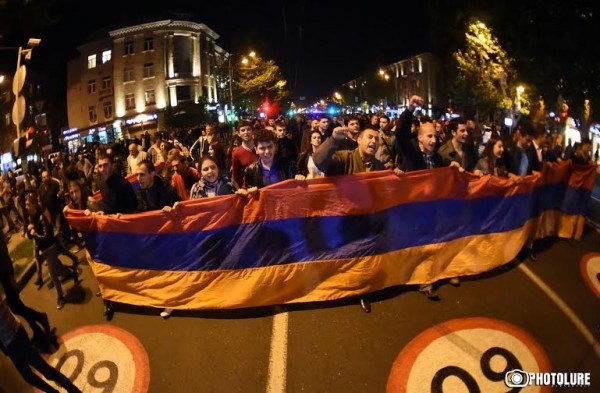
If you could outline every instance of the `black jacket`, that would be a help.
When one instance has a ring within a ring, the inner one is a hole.
[[[113,173],[107,180],[106,182],[101,182],[99,187],[102,195],[102,203],[103,211],[108,214],[123,213],[128,213],[135,212],[137,208],[137,199],[131,184],[127,180],[115,173]]]
[[[530,146],[526,149],[526,153],[528,157],[531,166],[531,170],[534,171],[541,171],[543,167],[543,161],[545,161],[543,150],[542,151],[542,161],[539,160],[536,149],[533,142],[532,142]]]
[[[4,234],[0,232],[0,278],[2,278],[14,276],[14,272],[13,263],[8,250],[7,244],[7,240]]]
[[[282,138],[278,138],[277,141],[278,145],[278,149],[277,154],[278,158],[288,161],[295,162],[298,156],[296,148],[292,140],[286,137]]]
[[[505,149],[503,154],[503,158],[506,165],[508,171],[516,175],[519,175],[520,164],[521,160],[521,156],[523,149],[515,143],[513,142],[505,144]],[[528,159],[528,163],[526,175],[532,174],[532,167],[533,161],[531,155],[531,150],[525,152]],[[535,148],[533,152],[537,160],[537,154],[535,154]]]
[[[414,116],[409,110],[405,110],[400,116],[396,129],[396,142],[402,157],[402,169],[405,171],[410,171],[428,169],[424,157],[424,153],[420,150],[418,142],[410,130],[414,117]],[[443,167],[443,162],[441,156],[436,152],[434,152],[432,158],[435,167]]]
[[[161,177],[156,175],[154,178],[154,184],[148,189],[140,189],[137,191],[138,211],[146,211],[159,210],[166,206],[171,206],[176,202],[182,200],[171,186],[164,183]]]
[[[35,245],[39,251],[44,251],[55,244],[55,239],[53,226],[46,215],[38,208],[36,215],[32,217],[27,214],[27,221],[24,226],[26,228],[29,224],[33,224],[35,233],[33,235],[27,230],[27,236],[31,239],[35,240]]]
[[[254,187],[260,188],[264,187],[263,177],[259,159],[255,162],[246,167],[244,177],[244,183],[247,188]],[[276,159],[273,164],[276,169],[280,179],[282,181],[295,178],[295,169],[292,162],[279,159]]]
[[[62,202],[58,195],[60,191],[60,187],[59,182],[51,178],[48,185],[42,182],[39,188],[40,201],[43,207],[47,209],[54,218],[61,210],[62,206]]]

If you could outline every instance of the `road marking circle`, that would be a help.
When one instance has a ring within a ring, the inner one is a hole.
[[[580,271],[583,278],[587,285],[590,289],[596,296],[600,298],[600,253],[591,253],[584,255],[580,263]]]
[[[143,346],[137,338],[125,330],[111,325],[90,325],[70,331],[59,337],[60,348],[46,359],[49,364],[58,369],[72,381],[84,392],[109,391],[123,393],[147,393],[149,388],[150,373],[148,356]]]
[[[527,332],[516,326],[500,320],[476,317],[450,320],[429,328],[410,341],[401,351],[393,364],[387,383],[387,393],[407,393],[427,391],[436,392],[481,392],[508,391],[503,379],[506,372],[515,369],[520,369],[529,372],[550,372],[550,364],[547,356],[541,346]],[[549,387],[530,386],[521,392],[550,392]],[[514,381],[518,379],[516,375]]]

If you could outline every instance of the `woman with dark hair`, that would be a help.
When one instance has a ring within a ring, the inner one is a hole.
[[[322,144],[322,134],[317,130],[312,132],[309,137],[309,145],[306,150],[299,155],[296,167],[296,179],[300,180],[324,177],[324,173],[318,169],[314,163],[312,156],[316,149]]]
[[[190,199],[195,199],[233,194],[236,190],[230,179],[226,175],[222,174],[216,159],[211,156],[203,156],[200,161],[200,180],[192,186],[190,193]]]
[[[480,159],[475,166],[475,170],[480,170],[483,175],[491,175],[514,179],[516,182],[520,182],[522,178],[521,177],[509,172],[502,157],[504,152],[504,145],[502,140],[493,135],[488,141]]]
[[[230,171],[227,164],[227,154],[225,148],[219,140],[213,140],[210,144],[208,150],[208,155],[214,158],[216,162],[221,173],[227,176],[229,175]],[[200,165],[198,169],[200,171]]]
[[[42,256],[47,262],[51,278],[57,292],[58,297],[57,302],[57,309],[62,309],[66,302],[63,293],[59,273],[59,269],[63,266],[58,258],[58,250],[54,233],[53,227],[50,220],[43,211],[39,203],[37,195],[33,193],[28,193],[25,198],[25,205],[27,213],[27,236],[35,241],[36,252],[40,252]],[[77,265],[71,266],[74,285],[78,284],[78,278]]]

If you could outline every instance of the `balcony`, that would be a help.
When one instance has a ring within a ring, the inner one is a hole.
[[[99,99],[101,99],[114,96],[113,95],[113,91],[112,87],[110,88],[108,88],[99,90],[98,95]]]

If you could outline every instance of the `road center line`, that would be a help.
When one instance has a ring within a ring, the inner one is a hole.
[[[273,321],[269,359],[269,365],[267,387],[267,393],[284,393],[286,389],[287,350],[288,328],[288,312],[279,312],[274,316]]]
[[[573,310],[561,299],[559,295],[555,292],[534,273],[522,263],[518,267],[548,296],[571,321],[580,332],[593,349],[597,356],[600,358],[600,343],[595,338],[593,334],[577,316]]]

